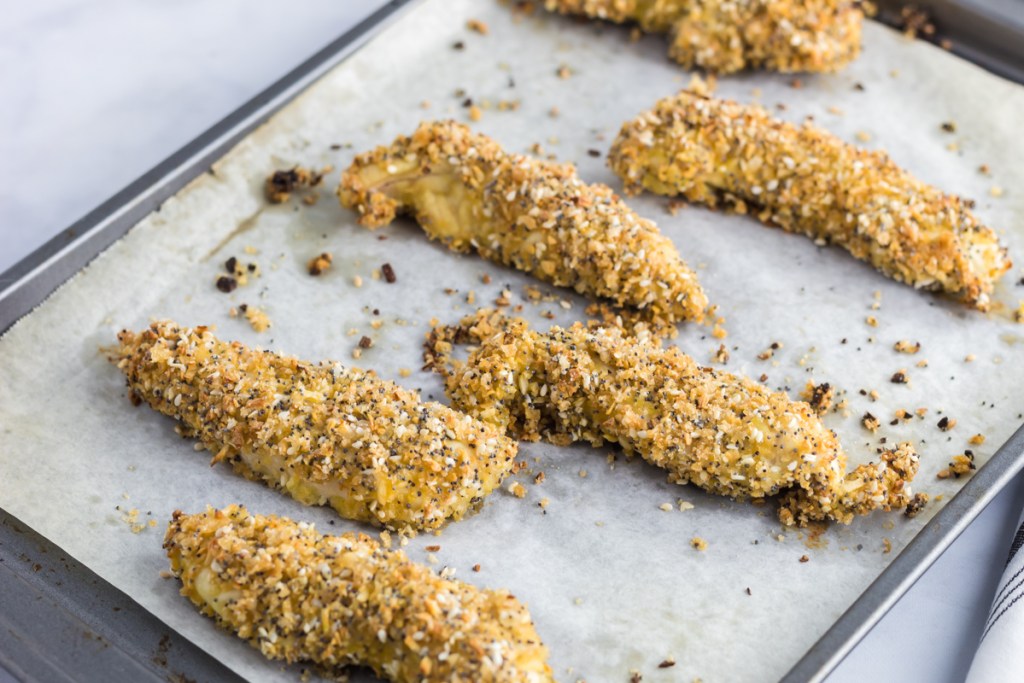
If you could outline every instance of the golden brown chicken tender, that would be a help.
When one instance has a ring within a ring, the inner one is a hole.
[[[620,23],[635,22],[646,32],[670,34],[669,57],[688,68],[699,67],[713,72],[729,73],[748,68],[760,68],[786,72],[831,72],[842,68],[859,54],[863,13],[856,2],[845,0],[751,0],[740,2],[733,0],[545,0],[546,8],[563,14],[580,15]]]
[[[399,212],[411,212],[430,237],[441,241],[454,251],[474,250],[490,260],[525,271],[542,280],[632,311],[658,327],[673,327],[681,321],[702,321],[708,301],[693,272],[683,261],[672,242],[659,232],[654,223],[636,215],[605,185],[582,183],[573,167],[508,153],[492,140],[456,122],[423,123],[411,137],[401,136],[391,145],[358,156],[343,175],[338,194],[343,205],[359,212],[360,222],[372,228],[390,223]]]
[[[627,335],[613,326],[589,329],[579,324],[567,329],[555,327],[546,332],[532,331],[523,320],[502,318],[483,310],[452,328],[437,328],[429,343],[428,360],[446,375],[446,390],[453,405],[524,440],[545,440],[562,445],[583,440],[596,446],[611,442],[668,472],[671,483],[691,483],[711,493],[742,499],[782,495],[780,518],[786,524],[804,524],[819,519],[849,523],[854,516],[878,509],[903,508],[912,500],[909,482],[917,471],[918,459],[909,443],[883,452],[879,461],[846,472],[846,458],[834,433],[827,429],[810,406],[740,376],[700,366],[676,347],[662,348],[654,341]],[[479,343],[464,363],[451,361],[451,344],[471,340]]]
[[[992,229],[980,223],[970,210],[971,203],[921,182],[896,165],[885,153],[861,149],[811,125],[798,126],[777,119],[761,108],[684,92],[659,101],[653,109],[624,124],[609,154],[609,165],[625,181],[627,193],[644,189],[667,196],[677,196],[714,207],[720,205],[755,214],[763,222],[810,237],[820,244],[834,243],[893,279],[921,288],[946,291],[979,310],[988,309],[994,282],[1011,267],[1007,252]]]
[[[134,398],[179,421],[181,434],[198,439],[218,460],[227,459],[238,473],[284,491],[306,505],[328,504],[342,516],[399,529],[434,529],[473,512],[511,470],[518,447],[498,429],[437,403],[421,401],[417,394],[368,372],[334,363],[315,364],[217,339],[207,327],[185,328],[164,320],[141,332],[121,331],[115,360],[126,376]]]
[[[541,643],[526,607],[505,590],[489,590],[437,576],[428,567],[411,562],[404,553],[387,549],[363,534],[321,535],[310,525],[275,516],[251,515],[241,506],[191,515],[175,512],[164,541],[173,573],[182,581],[182,593],[217,622],[257,647],[267,658],[291,662],[312,662],[339,674],[347,666],[369,666],[380,676],[396,683],[547,683],[554,680],[547,662],[547,648]]]

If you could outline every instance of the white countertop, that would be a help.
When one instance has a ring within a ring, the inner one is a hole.
[[[2,272],[246,101],[385,2],[381,0],[309,0],[300,7],[262,0],[181,1],[173,3],[139,3],[122,0],[82,3],[69,0],[41,0],[9,5],[0,28],[0,131],[0,268]],[[827,680],[831,683],[848,683],[870,680],[934,683],[963,681],[1024,501],[1024,483],[1019,478],[971,526]],[[11,679],[0,667],[0,683]]]

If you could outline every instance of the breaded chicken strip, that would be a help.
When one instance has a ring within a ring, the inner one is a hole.
[[[863,13],[856,2],[842,0],[545,0],[546,8],[563,14],[580,15],[621,23],[636,22],[645,32],[670,34],[669,57],[688,68],[699,67],[713,72],[730,73],[749,68],[760,68],[786,72],[831,72],[842,68],[859,55]]]
[[[438,403],[422,402],[417,394],[368,372],[334,363],[316,364],[219,340],[206,327],[184,328],[165,320],[140,333],[121,331],[116,364],[126,374],[132,397],[179,421],[181,434],[198,439],[219,460],[226,459],[242,475],[284,491],[306,505],[328,504],[344,517],[402,529],[434,529],[474,511],[512,468],[517,445],[495,428]]]
[[[546,683],[554,680],[547,662],[547,648],[541,643],[526,607],[505,590],[489,590],[437,576],[428,567],[411,562],[403,552],[385,549],[376,541],[362,534],[320,535],[313,526],[280,517],[252,515],[239,505],[192,515],[175,512],[164,541],[173,572],[182,582],[181,592],[209,616],[250,643],[270,659],[314,663],[339,674],[348,666],[369,666],[380,676],[396,683]]]
[[[780,519],[789,525],[829,519],[848,524],[854,516],[880,509],[903,508],[912,500],[909,483],[918,469],[918,459],[909,443],[882,453],[880,462],[862,465],[847,474],[846,458],[834,433],[826,428],[810,406],[740,376],[700,366],[676,347],[664,348],[649,340],[628,336],[614,326],[588,329],[579,324],[567,329],[552,327],[547,333],[530,330],[524,321],[499,318],[484,310],[451,328],[437,328],[429,343],[428,360],[435,368],[446,362],[446,391],[455,406],[524,440],[543,439],[559,445],[582,441],[598,446],[610,442],[668,472],[671,483],[692,483],[709,492],[741,499],[782,495]],[[451,361],[451,344],[471,340],[480,342],[464,363]]]
[[[973,204],[921,182],[896,165],[885,153],[861,149],[811,125],[797,126],[775,118],[762,108],[683,92],[658,102],[654,108],[624,125],[609,154],[609,165],[624,180],[628,193],[641,189],[715,206],[722,204],[743,213],[750,211],[766,223],[809,236],[818,243],[835,243],[892,278],[919,288],[945,290],[980,310],[988,309],[994,282],[1012,265],[993,230],[981,224],[969,209]]]
[[[371,228],[389,224],[399,212],[412,213],[430,237],[444,242],[452,250],[463,252],[473,249],[490,260],[525,271],[542,280],[635,311],[656,326],[672,326],[686,320],[702,321],[708,301],[693,272],[683,261],[672,242],[660,233],[654,223],[636,215],[606,185],[582,183],[573,167],[507,153],[494,141],[456,122],[423,123],[411,137],[399,136],[392,145],[358,155],[342,178],[338,194],[343,205],[360,213],[360,222]]]

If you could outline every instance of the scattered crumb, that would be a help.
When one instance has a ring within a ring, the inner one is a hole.
[[[572,70],[568,66],[563,64],[558,67],[556,74],[560,79],[568,79],[572,74]]]
[[[904,513],[908,518],[912,518],[921,512],[926,505],[929,499],[928,495],[924,493],[916,493],[906,507]]]
[[[961,455],[957,455],[953,457],[947,468],[939,471],[937,475],[939,479],[958,478],[963,475],[969,474],[976,469],[974,462],[974,455],[972,451],[967,450]]]
[[[329,252],[324,252],[309,261],[308,266],[308,271],[311,276],[318,276],[327,271],[331,267],[333,260],[332,254]]]
[[[677,502],[678,509],[681,511],[685,511],[689,510],[694,509],[695,506],[691,503],[687,501],[680,499]]]
[[[708,546],[707,541],[700,537],[695,536],[691,539],[690,543],[693,548],[699,551],[705,551]]]
[[[262,332],[271,327],[271,321],[264,311],[257,307],[244,304],[239,305],[239,311],[243,313],[253,330],[257,332]]]
[[[517,482],[514,482],[509,485],[508,489],[511,494],[518,498],[524,498],[527,492],[525,487],[521,483]]]
[[[949,417],[945,416],[938,421],[937,425],[940,430],[944,431],[949,431],[953,429],[957,424],[957,420]]]
[[[481,35],[487,35],[489,32],[489,26],[484,22],[477,19],[469,19],[466,24],[466,28]]]
[[[834,390],[830,384],[826,382],[816,385],[810,379],[806,384],[805,388],[800,397],[809,404],[815,411],[819,415],[823,415],[831,409],[834,397]]]
[[[390,284],[397,282],[397,278],[394,270],[390,263],[384,263],[381,267],[381,272],[386,282]]]
[[[669,668],[675,666],[676,662],[675,662],[674,658],[668,657],[658,664],[658,668],[662,669]]]
[[[915,354],[919,352],[921,348],[921,342],[912,342],[908,340],[899,340],[894,345],[894,350],[901,353],[910,354]]]
[[[320,184],[324,175],[296,165],[292,169],[276,171],[267,178],[264,189],[267,199],[272,203],[282,203],[287,202],[293,192],[315,187]]]
[[[352,279],[352,284],[357,288],[361,288],[363,285],[363,280],[361,276],[355,275]]]
[[[998,186],[992,186],[989,191],[989,194],[993,197],[998,198],[1004,196],[1004,191],[1002,187]]]
[[[659,509],[665,512],[669,512],[673,511],[674,507],[671,503],[664,503],[660,505],[659,504]]]
[[[883,538],[882,545],[883,543],[883,554],[887,554],[891,553],[892,547],[892,543],[890,539],[886,537],[887,538]]]
[[[482,118],[482,111],[479,106],[474,104],[469,107],[468,112],[469,119],[474,122],[479,122]]]
[[[979,433],[974,435],[969,439],[969,443],[973,445],[979,445],[983,444],[986,440],[985,435]]]
[[[546,477],[544,472],[540,470],[534,477],[533,481],[535,485],[540,485],[545,481]]]
[[[481,565],[478,563],[473,565],[472,570],[474,572],[480,572],[481,570]]]
[[[856,139],[861,142],[868,142],[873,138],[870,134],[864,131],[858,131],[855,135]]]
[[[873,415],[869,412],[865,412],[861,420],[862,426],[870,431],[870,432],[875,433],[880,426],[880,421]]]
[[[909,383],[909,377],[905,369],[901,369],[895,373],[891,376],[890,381],[895,384],[905,384]]]
[[[713,357],[713,361],[720,364],[724,364],[728,363],[730,356],[726,347],[723,343],[714,354]]]
[[[808,555],[804,554],[799,558],[799,562],[801,563],[805,563],[809,562],[810,559]]]
[[[538,506],[542,508],[542,509],[546,509],[551,501],[547,498],[543,498],[538,502]]]

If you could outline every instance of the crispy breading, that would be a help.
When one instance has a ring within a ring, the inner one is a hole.
[[[859,3],[848,0],[751,0],[743,2],[732,0],[545,0],[546,9],[564,14],[579,15],[621,23],[637,23],[645,32],[670,34],[669,57],[688,68],[699,67],[713,72],[729,73],[748,68],[759,68],[788,72],[832,72],[843,67],[859,55],[863,16]]]
[[[682,321],[702,321],[708,301],[693,272],[684,262],[673,244],[652,222],[636,215],[606,185],[582,183],[573,167],[505,152],[496,142],[454,121],[421,124],[412,137],[399,136],[392,145],[358,155],[342,178],[338,193],[342,204],[359,212],[361,223],[372,228],[390,223],[399,211],[412,213],[430,237],[444,242],[451,250],[463,252],[473,249],[490,260],[525,271],[542,280],[636,311],[656,326],[672,326]]]
[[[762,498],[783,493],[780,520],[789,525],[829,519],[846,523],[873,510],[904,507],[912,496],[908,483],[917,471],[918,459],[909,443],[881,453],[881,462],[866,464],[846,473],[846,458],[838,441],[810,406],[741,376],[700,366],[676,347],[663,348],[651,340],[628,336],[616,327],[553,327],[547,332],[534,331],[522,320],[497,318],[492,312],[482,311],[453,327],[435,329],[428,348],[430,363],[446,374],[446,391],[455,406],[524,440],[544,440],[561,445],[581,441],[597,446],[610,442],[668,472],[671,483],[692,483],[712,493],[739,498]],[[451,360],[451,343],[477,342],[465,363]]]
[[[370,666],[379,676],[398,683],[543,683],[553,681],[545,647],[540,640],[526,607],[507,591],[484,589],[435,575],[428,567],[410,561],[402,551],[384,549],[378,542],[362,534],[320,535],[313,526],[281,517],[252,515],[243,507],[233,506],[192,515],[175,512],[164,541],[173,572],[182,582],[181,592],[206,614],[253,645],[269,658],[289,662],[312,662],[340,675],[347,666]]]
[[[181,434],[198,439],[218,460],[227,459],[238,473],[284,491],[306,505],[328,504],[344,517],[380,524],[397,529],[434,529],[474,511],[512,468],[517,446],[498,429],[437,403],[421,401],[418,395],[369,372],[329,362],[315,364],[217,339],[207,327],[185,328],[164,320],[139,333],[121,331],[116,359],[135,397],[179,421]]]
[[[859,148],[809,124],[798,126],[775,118],[764,108],[684,93],[660,100],[653,109],[624,124],[609,154],[609,165],[624,180],[628,193],[645,189],[659,194],[683,197],[689,201],[754,213],[762,222],[810,237],[820,244],[835,243],[892,278],[919,288],[945,290],[977,309],[987,310],[994,282],[1012,265],[994,230],[980,223],[970,210],[972,203],[921,182],[895,164],[884,152]]]

